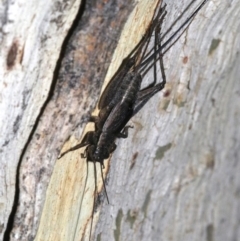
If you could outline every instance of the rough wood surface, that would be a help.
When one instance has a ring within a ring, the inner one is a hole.
[[[95,229],[94,240],[207,240],[240,240],[239,226],[240,194],[240,87],[239,82],[240,70],[239,66],[240,30],[240,0],[226,1],[210,0],[195,18],[190,27],[165,56],[164,60],[168,82],[164,91],[155,96],[132,120],[134,127],[130,132],[129,138],[117,141],[118,147],[106,167],[107,177],[107,189],[110,202],[109,206],[100,192],[97,212],[94,216]],[[101,85],[121,27],[127,17],[128,21],[124,29],[105,81],[107,81],[128,51],[134,47],[149,21],[156,2],[142,0],[136,6],[135,12],[129,16],[132,6],[126,6],[121,0],[113,2],[91,0],[84,5],[85,13],[79,15],[80,20],[75,33],[76,43],[71,36],[60,67],[58,77],[52,78],[62,43],[76,15],[80,2],[44,2],[33,4],[21,4],[19,0],[10,5],[6,1],[0,10],[1,22],[1,107],[1,151],[0,155],[1,175],[0,183],[1,201],[0,229],[2,237],[8,224],[8,230],[4,240],[33,240],[37,232],[36,240],[83,240],[88,240],[94,187],[92,165],[80,160],[81,149],[57,161],[53,169],[58,153],[63,142],[78,125],[75,135],[64,147],[71,146],[80,141],[84,124],[98,98]],[[164,33],[190,2],[185,1],[166,1],[168,14],[163,28]],[[8,222],[14,200],[16,179],[18,192],[16,207],[13,218]],[[193,5],[180,20],[171,32],[193,11]],[[151,82],[150,76],[144,80],[144,84]],[[99,192],[103,189],[99,178]]]

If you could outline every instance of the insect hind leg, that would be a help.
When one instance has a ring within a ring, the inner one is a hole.
[[[160,91],[165,87],[166,81],[166,77],[164,67],[162,50],[160,34],[161,32],[161,26],[162,20],[157,27],[156,25],[155,33],[154,54],[154,60],[152,65],[151,63],[150,68],[153,64],[154,70],[153,71],[154,82],[151,84],[146,88],[142,90],[138,93],[137,98],[134,105],[133,111],[133,115],[134,115],[148,102],[151,97]],[[156,84],[157,74],[157,68],[156,63],[159,62],[160,69],[162,76],[162,82]],[[149,66],[144,72],[143,76],[144,75],[149,71]]]
[[[154,47],[149,52],[143,59],[141,64],[140,65],[140,71],[142,78],[153,68],[153,82],[146,88],[149,88],[155,86],[157,82],[157,63],[159,62],[160,69],[162,76],[162,81],[165,85],[166,81],[163,60],[163,56],[161,42],[161,27],[164,19],[167,13],[165,9],[165,6],[164,6],[159,10],[161,14],[158,14],[158,17],[153,21],[156,21],[154,31]]]
[[[161,83],[164,89],[164,87],[166,82],[166,78],[163,61],[163,57],[161,43],[161,39],[160,35],[161,31],[161,25],[163,21],[164,15],[165,17],[166,12],[164,12],[164,14],[160,23],[156,26],[155,30],[154,47],[154,81],[149,87],[155,86],[157,81],[157,62],[159,62],[159,64],[162,76],[162,81]]]

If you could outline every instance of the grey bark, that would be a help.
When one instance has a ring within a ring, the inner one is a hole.
[[[240,61],[239,50],[240,44],[239,1],[210,1],[194,20],[187,31],[165,56],[165,65],[168,84],[163,92],[152,99],[145,107],[132,121],[135,127],[127,141],[118,141],[118,148],[111,159],[111,165],[107,189],[110,200],[110,205],[104,203],[96,230],[96,235],[103,240],[163,240],[200,240],[240,240],[240,229],[239,225],[240,209],[239,191],[240,187],[240,84],[239,80],[240,72],[239,65]],[[168,5],[168,12],[166,26],[176,18],[176,13],[183,8],[181,1],[175,1]],[[171,95],[165,95],[168,91]]]

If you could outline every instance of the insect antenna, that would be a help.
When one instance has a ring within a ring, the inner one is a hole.
[[[101,175],[103,184],[104,190],[107,200],[108,204],[110,203],[109,200],[106,188],[105,181],[103,175],[103,170],[104,166],[102,164],[101,166]]]
[[[84,197],[84,194],[81,199],[81,201],[78,213],[77,220],[74,232],[73,240],[77,239],[76,238],[77,233],[77,229],[80,218],[81,209]],[[87,173],[85,178],[84,191],[85,191],[87,185],[88,173],[88,161],[87,163],[87,169],[86,173]]]
[[[97,174],[96,167],[96,163],[97,162],[93,161],[94,169],[94,192],[93,205],[91,217],[90,232],[89,237],[89,241],[91,240],[92,232],[93,220],[94,216],[95,206],[97,191]]]
[[[157,52],[160,51],[162,51],[162,49],[166,49],[162,52],[162,56],[163,55],[173,46],[186,30],[189,26],[191,22],[196,15],[199,11],[206,3],[209,0],[204,0],[197,8],[184,22],[168,39],[161,47],[161,49],[158,48]],[[153,62],[149,67],[148,65],[153,59],[154,61],[156,53],[155,52],[149,56],[147,55],[143,61],[141,62],[140,67],[146,68],[148,66],[148,70],[149,69],[153,66]],[[172,42],[174,39],[174,42],[168,46],[168,44]],[[178,33],[179,35],[179,36],[177,35]]]
[[[163,45],[162,47],[163,49],[175,38],[176,34],[182,30],[183,29],[182,33],[177,38],[173,43],[173,44],[169,45],[171,46],[169,47],[162,53],[164,54],[168,51],[170,47],[179,39],[189,26],[191,23],[191,22],[193,19],[197,14],[201,8],[205,5],[208,0],[204,0],[196,9],[185,21],[172,35]]]

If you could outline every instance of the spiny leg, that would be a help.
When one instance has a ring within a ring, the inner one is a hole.
[[[135,64],[139,71],[139,63],[140,65],[149,54],[150,56],[151,50],[149,53],[149,51],[147,52],[148,47],[151,39],[151,35],[152,35],[155,28],[159,23],[159,21],[162,21],[164,19],[160,16],[165,12],[166,4],[162,7],[161,8],[161,4],[162,0],[158,0],[157,6],[154,12],[152,19],[146,32],[144,35],[143,39],[141,41],[144,43],[140,47],[136,53],[139,57],[137,61],[139,62]],[[156,15],[156,11],[158,11],[157,13]],[[158,19],[160,18],[160,20]]]
[[[167,13],[166,10],[166,4],[164,4],[163,7],[162,7],[159,9],[157,14],[154,14],[154,19],[152,22],[151,27],[149,31],[151,34],[148,35],[150,40],[154,30],[157,26],[162,24],[165,17]],[[142,60],[139,65],[139,72],[143,72],[146,67],[147,67],[150,63],[152,67],[151,60],[152,61],[153,60],[152,56],[154,56],[155,50],[154,46],[152,49],[151,49],[146,53],[144,53]],[[156,12],[156,10],[154,11]],[[150,68],[147,69],[150,69],[151,67]],[[142,76],[144,76],[143,74]]]
[[[160,31],[161,33],[161,26],[159,22],[159,24],[155,30],[155,47],[154,47],[156,52],[154,54],[154,64],[153,62],[154,68],[154,84],[156,83],[156,79],[155,79],[157,75],[156,70],[156,63],[159,61],[160,68],[162,76],[162,82],[153,86],[152,85],[152,84],[143,90],[141,90],[138,94],[137,99],[134,105],[133,111],[133,115],[134,115],[147,103],[150,98],[158,92],[162,90],[165,86],[166,82],[166,77],[164,68],[162,51],[161,44]],[[148,69],[144,72],[148,71]]]
[[[139,72],[140,72],[142,77],[144,77],[152,67],[156,65],[156,62],[160,59],[156,56],[159,55],[159,51],[161,51],[161,49],[157,48],[157,42],[161,40],[158,40],[158,34],[155,34],[159,32],[164,19],[167,13],[165,10],[165,5],[162,9],[162,13],[159,17],[161,18],[155,20],[157,21],[155,29],[154,46],[143,59],[139,66]],[[154,80],[156,80],[156,74],[154,74]],[[150,85],[153,86],[156,82],[156,81]],[[156,70],[153,71],[156,73]]]
[[[165,10],[166,4],[161,10],[163,14],[162,17],[160,14],[159,18],[161,16],[160,20],[158,20],[158,21],[155,28],[154,39],[154,57],[153,68],[154,68],[153,72],[153,76],[154,80],[152,84],[148,87],[156,86],[155,85],[157,81],[157,67],[156,63],[158,62],[157,55],[158,54],[160,58],[159,60],[160,64],[160,68],[161,68],[162,73],[165,77],[164,68],[162,68],[161,67],[163,67],[163,62],[161,54],[162,53],[161,48],[161,44],[159,36],[161,31],[161,26],[163,22],[165,16],[167,12]],[[165,81],[166,82],[164,78],[163,81]],[[159,50],[160,48],[160,52]]]
[[[160,67],[162,78],[162,82],[160,83],[163,87],[161,88],[165,88],[164,87],[166,83],[166,78],[164,66],[163,59],[162,49],[161,42],[161,27],[160,25],[156,28],[155,33],[156,38],[156,43],[158,47],[158,51],[156,50],[157,51],[159,56],[158,56]]]
[[[60,155],[58,158],[59,159],[65,155],[66,154],[70,152],[78,149],[87,145],[94,143],[94,136],[95,132],[91,131],[90,131],[86,133],[83,139],[80,144],[78,144],[75,146],[69,149],[61,154]]]

